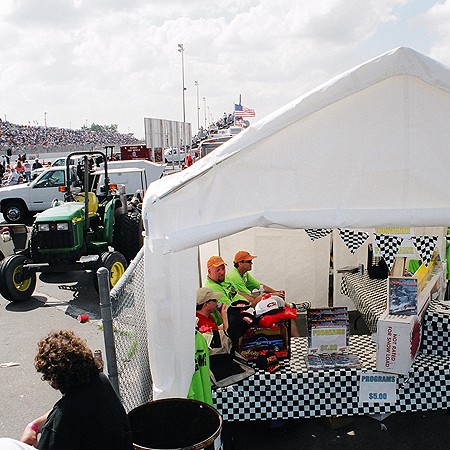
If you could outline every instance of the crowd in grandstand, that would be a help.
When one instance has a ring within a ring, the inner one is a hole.
[[[122,134],[118,133],[93,131],[80,129],[74,130],[65,128],[21,125],[14,124],[0,119],[0,149],[3,150],[9,149],[14,150],[19,150],[27,146],[39,145],[48,146],[69,145],[73,144],[78,145],[110,145],[133,144],[140,143],[139,139],[135,138],[132,134]]]

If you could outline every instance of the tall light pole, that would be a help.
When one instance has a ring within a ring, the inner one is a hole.
[[[199,98],[199,83],[200,82],[196,81],[194,83],[196,87],[196,91],[197,109],[197,128],[199,131],[200,127],[200,115]]]
[[[181,54],[182,72],[182,93],[183,115],[183,129],[182,133],[183,137],[183,141],[186,149],[186,145],[185,126],[186,119],[185,116],[185,89],[186,91],[185,83],[184,62],[184,45],[182,44],[178,44],[178,50]]]
[[[47,127],[47,112],[44,112],[44,122],[46,129]]]
[[[207,127],[207,121],[206,106],[206,97],[203,97],[204,107],[204,114],[205,126],[205,130]]]

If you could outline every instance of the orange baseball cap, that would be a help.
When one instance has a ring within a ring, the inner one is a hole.
[[[255,256],[250,254],[249,252],[245,251],[238,251],[235,256],[234,259],[234,263],[237,263],[246,260],[251,260],[257,257]]]
[[[212,267],[210,266],[218,267],[222,265],[226,265],[225,261],[219,256],[211,256],[207,262],[207,268]]]

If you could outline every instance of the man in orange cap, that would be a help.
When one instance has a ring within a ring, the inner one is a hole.
[[[262,286],[264,293],[270,293],[283,298],[285,297],[285,292],[274,289],[257,281],[249,272],[252,269],[253,259],[257,257],[246,251],[238,251],[234,258],[234,269],[228,274],[227,274],[225,279],[233,285],[238,292],[253,296],[255,299],[260,293],[256,294],[252,294],[252,290],[258,289]]]
[[[224,304],[228,306],[234,301],[239,300],[247,300],[254,306],[255,301],[254,297],[245,293],[238,292],[230,282],[226,281],[226,268],[225,270],[226,262],[219,256],[211,256],[207,263],[208,275],[204,285],[204,287],[211,289],[212,291],[221,293],[222,295],[219,300],[219,305]],[[217,317],[215,316],[217,323]]]
[[[261,283],[253,277],[249,272],[252,268],[253,260],[256,256],[251,254],[247,251],[241,251],[236,252],[234,259],[234,269],[226,276],[225,280],[233,285],[234,287],[240,294],[253,297],[255,305],[261,298],[261,291],[256,294],[252,293],[253,290],[260,289],[261,285],[264,293],[268,293],[276,295],[284,299],[285,297],[285,291],[281,290],[276,290],[267,285]],[[292,336],[299,336],[299,332],[295,320],[291,320],[291,330]]]

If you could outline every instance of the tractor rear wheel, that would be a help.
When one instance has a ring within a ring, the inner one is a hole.
[[[129,263],[134,258],[141,248],[143,244],[143,238],[142,234],[143,230],[142,214],[136,212],[128,213],[119,215],[115,220],[113,240],[113,246],[115,250],[123,254]]]
[[[10,301],[21,301],[28,300],[33,294],[36,284],[36,275],[33,271],[25,275],[23,266],[28,260],[24,255],[11,255],[2,261],[0,268],[0,292],[4,298]]]

